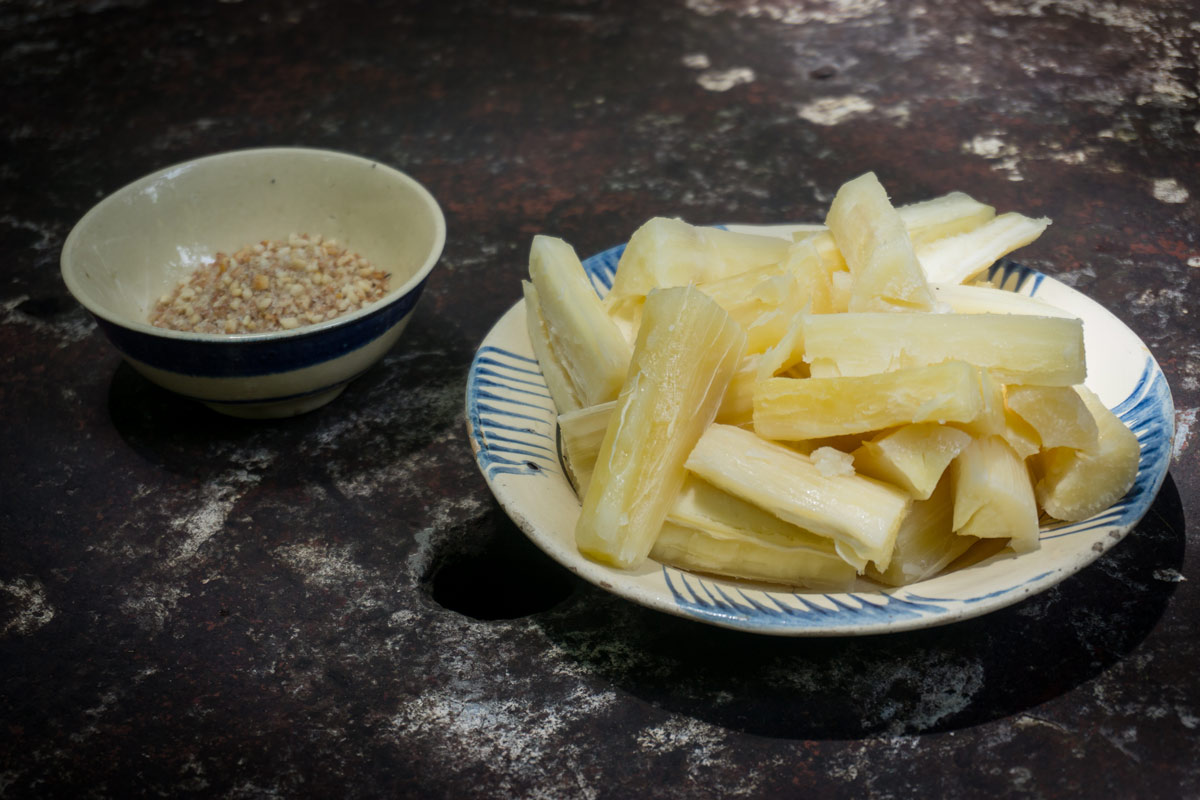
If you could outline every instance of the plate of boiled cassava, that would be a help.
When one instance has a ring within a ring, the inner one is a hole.
[[[500,318],[479,347],[469,373],[466,401],[470,440],[481,472],[503,509],[532,541],[560,564],[599,587],[653,609],[728,628],[789,637],[876,634],[940,625],[988,613],[1044,590],[1088,565],[1129,532],[1144,515],[1166,476],[1174,431],[1173,400],[1161,369],[1144,343],[1109,311],[1066,285],[1010,259],[1010,254],[1038,238],[1050,220],[1003,213],[959,191],[897,208],[872,172],[841,185],[822,224],[703,227],[664,217],[647,221],[624,244],[583,260],[561,238],[534,236],[523,299]]]

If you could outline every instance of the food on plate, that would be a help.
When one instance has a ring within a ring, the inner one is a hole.
[[[860,473],[885,481],[905,490],[916,500],[927,500],[932,496],[950,462],[954,460],[972,440],[971,435],[957,428],[936,422],[925,422],[901,425],[865,441],[851,453],[854,467]]]
[[[948,284],[935,282],[930,284],[937,302],[944,305],[949,311],[964,314],[995,313],[1062,317],[1073,318],[1072,314],[1056,307],[1038,298],[979,284]]]
[[[986,368],[1002,383],[1070,386],[1084,381],[1085,370],[1082,322],[1075,318],[1004,314],[907,313],[866,313],[812,315],[802,319],[804,358],[814,376],[849,376],[878,374],[909,367],[936,364],[951,358]]]
[[[981,203],[961,192],[953,192],[939,197],[902,206],[896,209],[914,247],[945,237],[969,231],[995,217],[994,207]],[[817,225],[817,230],[797,233],[794,238],[798,241],[807,241],[814,246],[825,264],[832,270],[847,270],[846,262],[827,227]]]
[[[891,204],[884,189],[872,172],[843,184],[833,199],[826,221],[835,243],[845,259],[851,279],[848,311],[933,310],[933,296],[903,221]]]
[[[1080,394],[1072,387],[1014,385],[1006,387],[1005,398],[1009,408],[1032,427],[1043,448],[1068,447],[1077,450],[1086,450],[1094,448],[1098,439],[1098,424]]]
[[[715,302],[693,287],[672,287],[652,290],[646,298],[626,380],[618,396],[596,459],[594,470],[582,499],[582,508],[576,531],[576,546],[588,557],[620,567],[632,567],[645,560],[685,478],[684,461],[715,416],[729,382],[745,348],[745,332]]]
[[[1097,440],[1095,445],[1082,449],[1055,447],[1042,451],[1034,463],[1037,498],[1047,513],[1058,519],[1072,521],[1086,519],[1104,510],[1123,496],[1136,479],[1140,448],[1136,437],[1111,410],[1107,409],[1096,395],[1083,385],[1074,388],[1080,394],[1097,425]]]
[[[807,585],[818,585],[830,589],[847,587],[854,579],[855,569],[837,554],[833,541],[790,523],[689,473],[685,478],[652,549],[651,557],[697,570],[714,571],[752,580],[792,582],[799,575]],[[558,419],[563,457],[571,479],[579,494],[585,494],[615,401],[559,415]]]
[[[1028,469],[1024,462],[1003,437],[993,435],[974,438],[950,464],[952,485],[954,489],[952,526],[955,533],[983,538],[1006,538],[1015,552],[1027,552],[1037,549],[1039,532],[1038,511]]]
[[[945,361],[930,365],[848,377],[771,378],[757,382],[754,395],[753,428],[758,435],[774,440],[796,441],[875,431],[908,423],[935,421],[969,422],[978,417],[983,407],[977,368],[963,361]]]
[[[937,574],[973,548],[980,540],[972,536],[955,533],[953,529],[953,492],[949,476],[944,476],[929,497],[923,500],[915,499],[898,532],[891,559],[886,568],[881,570],[875,564],[868,564],[866,573],[870,578],[890,586],[904,586]]]
[[[910,497],[899,489],[860,475],[824,474],[811,457],[745,429],[717,423],[709,426],[686,458],[687,469],[716,486],[806,530],[831,538],[839,554],[859,570],[872,561],[884,568],[890,558],[896,535],[911,502]]]
[[[536,287],[529,281],[523,281],[522,285],[526,317],[526,331],[535,357],[538,362],[549,393],[556,409],[561,413],[581,409],[583,404],[565,366],[554,354],[546,321],[541,309],[540,299]]]
[[[897,211],[907,230],[914,249],[925,243],[973,230],[996,216],[994,207],[982,203],[964,193],[955,191],[936,198],[899,207]]]
[[[751,269],[736,275],[696,284],[697,288],[718,303],[747,333],[747,354],[758,354],[773,346],[786,332],[792,319],[799,311],[815,308],[831,312],[829,279],[814,248],[808,242],[789,245],[783,260],[776,264]]]
[[[762,508],[721,489],[693,473],[689,473],[666,519],[678,525],[704,530],[716,537],[728,539],[753,539],[777,546],[801,549],[831,556],[836,555],[833,541],[790,523]]]
[[[736,233],[715,228],[692,226],[680,220],[667,218],[653,218],[636,230],[627,244],[616,276],[605,300],[612,311],[619,312],[623,306],[639,304],[652,289],[689,285],[726,278],[748,270],[778,263],[786,254],[789,242],[778,238]]]
[[[931,282],[961,283],[975,277],[1002,256],[1037,239],[1050,223],[1047,218],[1032,219],[1015,212],[1011,212],[996,217],[970,231],[924,243],[916,252],[925,273]]]
[[[336,240],[304,234],[291,234],[287,240],[266,240],[241,248],[232,254],[218,253],[214,260],[198,267],[169,293],[158,300],[150,315],[150,324],[161,328],[199,333],[239,334],[289,330],[326,321],[371,305],[387,294],[389,274],[373,267],[365,258],[340,246]]]
[[[911,584],[1007,548],[1017,554],[1037,549],[1042,520],[1084,520],[1118,501],[1135,482],[1140,454],[1137,438],[1087,387],[1082,321],[1037,299],[991,287],[981,276],[996,259],[1037,238],[1050,221],[1001,213],[959,191],[895,209],[875,175],[868,173],[839,188],[825,223],[786,238],[705,228],[666,218],[653,218],[635,232],[618,263],[612,288],[603,299],[567,243],[539,235],[534,241],[525,293],[530,340],[555,403],[563,464],[582,503],[575,543],[586,557],[621,568],[636,568],[648,558],[691,571],[827,591],[848,590],[860,577],[896,587]]]
[[[701,529],[683,526],[667,521],[660,530],[650,554],[653,559],[695,572],[703,572],[768,583],[791,584],[801,582],[806,586],[824,591],[848,591],[853,587],[856,575],[855,568],[836,554],[815,553],[804,548],[772,543],[760,537],[723,537]]]
[[[581,497],[585,493],[595,467],[595,461],[617,401],[612,401],[560,413],[557,417],[560,449],[569,478],[576,493]]]
[[[582,407],[614,399],[622,387],[629,362],[631,350],[626,339],[605,311],[572,247],[560,239],[540,235],[535,237],[531,248],[529,272],[534,290],[532,299],[545,331],[543,348],[547,347],[571,387],[571,392]]]

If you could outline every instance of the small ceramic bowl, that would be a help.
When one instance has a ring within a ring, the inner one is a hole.
[[[93,207],[69,233],[61,255],[62,274],[69,291],[89,310],[125,360],[154,383],[227,414],[255,418],[282,417],[303,413],[329,403],[353,379],[381,358],[400,336],[445,243],[445,219],[434,197],[411,177],[374,161],[343,153],[299,148],[274,148],[237,151],[206,157],[163,169],[125,186]],[[388,294],[371,306],[320,323],[279,332],[228,335],[179,332],[152,326],[148,320],[156,302],[201,264],[264,239],[285,239],[294,232],[331,238],[390,274]]]

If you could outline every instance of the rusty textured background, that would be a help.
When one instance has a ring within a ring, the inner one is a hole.
[[[1200,15],[1191,1],[1066,0],[743,2],[717,0],[469,2],[38,2],[0,2],[0,455],[0,797],[854,797],[1200,797],[1200,569],[1197,565],[1200,370]],[[1002,209],[1053,217],[1054,225],[1021,258],[1107,305],[1150,345],[1174,390],[1178,429],[1172,471],[1145,521],[1107,556],[1050,591],[981,620],[889,637],[785,641],[715,630],[642,609],[576,581],[533,550],[494,502],[469,453],[461,407],[468,363],[490,325],[518,298],[531,234],[554,233],[588,254],[621,242],[650,215],[678,215],[697,223],[819,220],[840,182],[874,169],[901,204],[959,188]],[[57,256],[70,227],[96,200],[142,174],[194,156],[258,145],[305,145],[350,151],[394,165],[424,182],[444,205],[450,233],[443,260],[401,345],[329,407],[299,418],[262,424],[229,420],[158,390],[122,364],[60,280]]]

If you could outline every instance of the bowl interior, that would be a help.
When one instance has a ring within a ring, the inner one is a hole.
[[[196,267],[215,256],[264,239],[284,239],[292,232],[332,238],[391,274],[389,297],[400,296],[426,276],[440,255],[445,236],[444,218],[435,200],[420,184],[398,171],[358,156],[318,150],[282,148],[232,152],[200,159],[153,173],[113,193],[86,214],[69,235],[62,254],[63,275],[71,292],[93,313],[125,326],[155,331],[146,321],[155,301]]]

